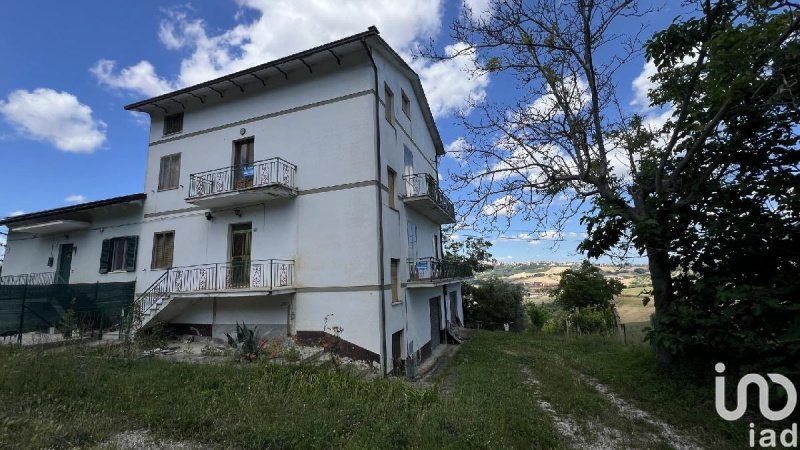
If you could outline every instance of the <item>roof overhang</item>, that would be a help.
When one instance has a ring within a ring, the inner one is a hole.
[[[43,233],[45,229],[64,228],[80,229],[82,223],[90,223],[89,217],[90,213],[96,210],[121,205],[137,204],[142,205],[147,196],[143,193],[133,194],[59,208],[18,215],[0,220],[0,224],[8,227],[14,231],[29,230],[24,232],[33,233],[32,229],[40,227],[36,233]]]
[[[50,234],[73,231],[88,228],[91,222],[71,220],[52,220],[54,221],[43,222],[30,225],[15,227],[14,232],[41,234]]]
[[[258,83],[266,87],[269,78],[277,77],[288,80],[288,73],[293,70],[300,69],[313,72],[313,64],[321,60],[334,61],[340,64],[340,55],[361,49],[361,40],[371,36],[377,36],[379,32],[376,27],[370,27],[367,31],[360,33],[275,60],[214,79],[125,106],[126,110],[151,113],[159,110],[165,114],[186,109],[186,104],[204,104],[207,97],[212,96],[224,97],[224,91],[232,88],[243,91],[245,84]]]
[[[180,112],[186,109],[188,105],[203,105],[208,98],[224,97],[227,90],[234,89],[244,92],[244,85],[257,83],[267,88],[270,77],[289,80],[289,73],[297,69],[313,72],[313,65],[324,60],[341,63],[340,56],[363,49],[363,43],[367,42],[401,69],[411,81],[414,92],[420,103],[426,125],[430,131],[437,156],[445,155],[444,147],[423,88],[419,76],[387,42],[380,37],[378,29],[373,26],[366,31],[307,50],[224,76],[125,106],[126,110],[138,112],[168,114]]]

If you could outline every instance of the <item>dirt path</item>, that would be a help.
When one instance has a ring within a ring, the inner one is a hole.
[[[578,380],[594,389],[598,393],[611,405],[618,418],[623,418],[632,422],[642,423],[647,426],[622,430],[612,425],[608,417],[597,417],[595,421],[587,422],[578,420],[565,411],[559,411],[549,402],[542,398],[545,387],[537,380],[529,367],[522,365],[521,370],[525,382],[530,388],[531,393],[536,397],[536,403],[550,418],[556,430],[573,448],[595,450],[639,449],[644,448],[663,448],[665,444],[676,450],[703,450],[696,441],[681,434],[664,421],[632,405],[614,393],[606,386],[593,379],[580,374],[573,374]]]

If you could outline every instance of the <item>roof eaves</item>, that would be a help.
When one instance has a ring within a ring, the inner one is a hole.
[[[6,225],[31,220],[41,219],[60,215],[83,211],[119,204],[141,201],[146,199],[146,193],[139,193],[117,197],[58,208],[34,212],[5,218],[0,221],[0,225]]]
[[[167,93],[125,106],[125,110],[138,110],[142,107],[175,97],[184,94],[190,93],[196,90],[205,88],[256,72],[277,66],[292,61],[308,57],[314,54],[327,51],[343,45],[349,44],[371,36],[379,36],[379,31],[373,26],[366,31],[331,42],[278,59],[198,84]]]

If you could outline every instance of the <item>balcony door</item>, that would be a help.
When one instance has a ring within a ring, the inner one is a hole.
[[[254,174],[254,139],[248,139],[235,142],[233,157],[233,179],[234,189],[245,189],[253,186]]]
[[[406,196],[413,196],[418,194],[419,187],[415,186],[414,169],[413,152],[406,146],[404,146],[404,168],[405,192]]]
[[[236,224],[231,226],[230,237],[230,261],[228,271],[228,288],[235,289],[250,288],[251,258],[252,226],[250,222],[245,224]]]

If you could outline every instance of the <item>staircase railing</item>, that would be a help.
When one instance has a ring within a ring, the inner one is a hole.
[[[134,300],[129,316],[128,329],[133,325],[139,325],[143,321],[144,315],[159,299],[163,299],[170,291],[169,281],[170,269],[168,269],[147,289]]]

